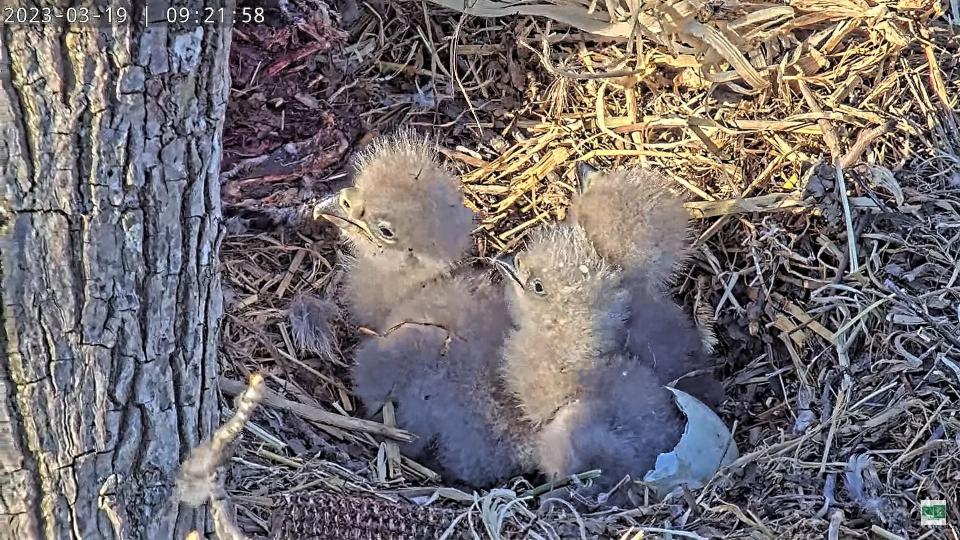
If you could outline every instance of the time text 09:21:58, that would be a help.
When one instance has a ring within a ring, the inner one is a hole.
[[[131,22],[131,10],[122,6],[89,7],[85,6],[65,7],[7,7],[0,8],[0,24],[6,25],[33,24],[56,24],[60,23],[75,24],[122,24]],[[219,25],[231,22],[240,23],[264,23],[264,7],[242,7],[231,9],[216,7],[191,8],[183,6],[172,6],[164,9],[158,8],[151,9],[147,4],[142,11],[142,21],[145,25],[170,23],[178,24]]]

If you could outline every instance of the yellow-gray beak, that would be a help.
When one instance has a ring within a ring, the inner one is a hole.
[[[338,218],[342,219],[342,212],[339,203],[339,193],[335,193],[325,198],[315,205],[313,212],[313,216],[314,220],[323,218],[336,223],[331,217],[336,219]]]
[[[519,276],[515,260],[515,255],[511,254],[504,254],[492,259],[494,266],[508,279],[521,288],[523,288],[523,284]]]
[[[330,222],[342,230],[354,230],[368,239],[378,247],[382,247],[382,245],[371,232],[367,224],[360,220],[352,219],[342,207],[341,202],[343,195],[342,191],[322,199],[314,208],[313,213],[313,219],[324,219]]]
[[[594,175],[599,172],[595,167],[583,162],[579,162],[576,167],[576,175],[578,182],[578,187],[580,194],[584,194],[589,187]]]

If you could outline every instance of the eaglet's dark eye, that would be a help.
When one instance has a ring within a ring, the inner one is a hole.
[[[394,234],[392,230],[389,228],[385,226],[381,225],[378,230],[383,237],[389,239],[393,238]]]
[[[545,293],[545,289],[543,285],[540,280],[533,280],[531,283],[531,287],[534,292],[539,295],[543,295]]]

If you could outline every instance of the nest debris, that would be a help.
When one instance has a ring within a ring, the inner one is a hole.
[[[769,3],[707,2],[643,3],[633,12],[622,2],[599,3],[586,22],[539,13],[475,18],[428,3],[291,0],[276,18],[285,27],[236,27],[232,62],[233,86],[225,131],[224,211],[239,226],[223,241],[222,266],[231,297],[222,333],[223,377],[236,381],[259,371],[280,401],[258,410],[225,473],[242,528],[250,534],[271,534],[272,499],[322,492],[381,496],[451,509],[480,537],[500,538],[515,530],[539,538],[620,537],[747,538],[901,538],[957,532],[920,526],[919,500],[959,500],[956,435],[960,374],[960,128],[960,44],[957,5],[921,0],[794,0]],[[537,505],[531,478],[478,495],[444,485],[434,472],[398,453],[390,420],[363,423],[349,389],[348,367],[357,332],[346,319],[333,322],[330,351],[320,356],[295,341],[285,314],[298,293],[335,299],[344,260],[334,232],[309,220],[302,208],[346,179],[350,152],[401,124],[432,132],[463,177],[466,201],[481,217],[475,236],[479,256],[517,247],[531,227],[564,217],[579,160],[603,169],[635,164],[656,167],[674,180],[699,228],[694,259],[674,291],[691,313],[711,313],[718,342],[715,355],[729,395],[721,410],[744,454],[706,487],[685,497],[636,509],[575,513],[562,504]],[[624,21],[640,22],[603,40],[580,31],[587,23],[622,29]],[[491,0],[469,3],[477,9],[503,8]],[[948,522],[960,523],[958,508],[949,505]],[[590,3],[569,1],[583,16]],[[670,25],[653,29],[646,16]]]

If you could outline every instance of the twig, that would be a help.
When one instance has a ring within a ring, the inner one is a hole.
[[[814,515],[818,518],[822,518],[826,516],[835,501],[835,495],[834,495],[837,477],[836,473],[829,473],[825,481],[823,493],[824,499],[824,503],[820,510]]]
[[[576,482],[583,482],[595,479],[601,475],[601,471],[597,469],[574,475],[563,478],[554,482],[549,482],[526,491],[521,494],[521,498],[536,497],[550,492],[558,488],[563,487]]]
[[[843,210],[847,236],[847,243],[849,254],[849,263],[851,272],[856,274],[859,270],[859,262],[856,243],[856,236],[851,213],[843,170],[839,144],[836,132],[829,120],[823,118],[816,120],[822,131],[825,142],[830,152],[837,182],[837,191]],[[799,87],[809,107],[816,113],[823,113],[822,109],[811,91],[804,81],[798,81]]]
[[[934,320],[925,310],[918,307],[919,301],[900,289],[893,281],[888,278],[884,282],[884,287],[906,303],[908,308],[920,317],[939,333],[946,340],[959,349],[960,349],[960,338],[957,337],[958,331],[951,329],[944,329],[945,325]]]
[[[453,340],[456,336],[445,327],[439,324],[427,322],[413,321],[406,321],[406,320],[394,325],[378,336],[382,338],[389,335],[402,327],[409,325],[416,326],[420,326],[436,328],[444,331],[446,335],[440,349],[441,356],[445,356],[448,352]]]
[[[401,455],[399,445],[394,441],[384,441],[388,470],[388,478],[391,479],[399,475],[401,470]],[[392,401],[388,400],[384,403],[382,410],[384,424],[394,428],[397,426],[396,421],[395,408]]]
[[[895,534],[877,525],[871,525],[871,531],[880,537],[886,540],[907,540],[903,537]]]
[[[548,73],[554,76],[577,80],[588,80],[611,79],[629,77],[643,74],[647,69],[632,69],[604,72],[578,73],[560,69],[554,66],[550,60],[549,45],[548,41],[546,37],[549,33],[550,25],[548,21],[547,29],[544,33],[544,39],[542,39],[542,52],[537,50],[524,41],[519,41],[520,45],[528,49],[541,60],[541,63]]]
[[[857,236],[853,224],[850,203],[848,198],[844,174],[839,159],[834,164],[837,183],[837,188],[843,211],[847,234],[847,242],[849,257],[849,264],[851,272],[855,273],[859,272],[859,262],[857,244]]]
[[[383,424],[367,420],[359,419],[333,413],[285,399],[265,389],[263,394],[262,404],[276,408],[283,409],[309,420],[349,430],[360,431],[394,439],[404,442],[415,440],[415,435],[405,430],[390,427]],[[244,387],[242,383],[221,377],[219,384],[221,391],[229,395],[235,395],[243,391]]]
[[[870,144],[890,131],[896,124],[896,120],[890,119],[885,123],[870,129],[865,129],[860,132],[856,140],[839,160],[839,166],[843,168],[847,168],[851,167],[857,163]]]
[[[239,395],[236,411],[228,421],[214,432],[210,440],[203,443],[192,450],[188,458],[182,465],[177,481],[178,499],[190,506],[198,506],[204,502],[209,503],[216,534],[220,540],[246,540],[245,536],[237,527],[231,512],[227,494],[223,487],[221,469],[226,458],[226,448],[236,439],[262,398],[264,387],[264,378],[259,374],[255,374],[250,377],[250,383]],[[195,537],[196,530],[188,538]]]
[[[707,538],[695,533],[673,529],[667,529],[655,527],[639,527],[640,530],[646,533],[657,533],[667,535],[666,537],[675,536],[697,540],[707,540]]]
[[[844,518],[844,512],[838,508],[831,513],[830,522],[827,536],[828,540],[839,540],[839,531]]]
[[[848,405],[849,399],[849,392],[850,386],[847,382],[849,376],[845,368],[835,406],[831,412],[830,416],[829,427],[824,442],[824,447],[819,472],[820,475],[824,474],[837,430],[840,416]],[[829,402],[825,399],[824,410],[829,409]],[[829,385],[825,385],[824,390],[825,394],[829,392]]]

